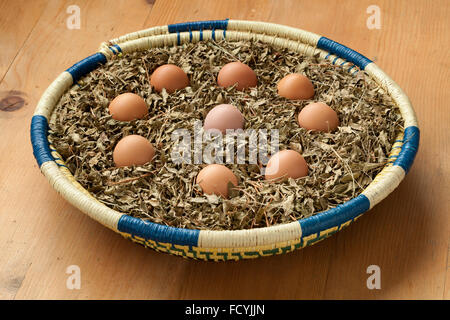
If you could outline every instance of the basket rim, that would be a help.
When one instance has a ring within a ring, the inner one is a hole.
[[[62,73],[48,88],[41,97],[32,120],[30,133],[34,156],[41,170],[55,189],[82,211],[109,228],[124,235],[130,235],[134,238],[183,246],[209,248],[248,248],[265,247],[298,240],[305,246],[309,237],[314,235],[318,240],[324,234],[329,235],[348,225],[383,199],[397,187],[411,167],[418,149],[420,134],[415,114],[407,96],[403,92],[400,87],[369,59],[357,52],[330,39],[300,29],[272,23],[226,19],[180,23],[155,27],[128,34],[101,44],[99,51],[75,64]],[[331,209],[289,223],[260,228],[236,230],[206,230],[172,227],[132,217],[126,214],[113,210],[93,199],[89,192],[77,183],[58,154],[49,144],[47,137],[49,116],[62,94],[81,78],[116,55],[135,50],[147,45],[151,42],[173,45],[178,45],[182,43],[220,38],[227,40],[227,36],[234,36],[238,33],[256,35],[272,41],[284,41],[290,45],[305,46],[302,50],[314,50],[321,52],[321,56],[334,64],[349,65],[349,71],[356,67],[366,72],[382,86],[399,107],[405,122],[404,135],[395,142],[401,145],[393,158],[376,177],[372,183],[356,197]],[[78,197],[72,197],[71,193],[76,193]]]

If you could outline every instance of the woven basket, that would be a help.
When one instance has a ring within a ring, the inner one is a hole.
[[[128,34],[101,44],[98,52],[77,63],[59,75],[43,94],[38,104],[31,123],[31,137],[33,152],[41,171],[57,191],[72,204],[105,226],[138,243],[156,250],[189,258],[219,261],[244,259],[286,253],[315,243],[327,237],[347,226],[383,199],[397,187],[413,163],[419,144],[419,131],[415,114],[408,98],[394,81],[370,60],[358,53],[328,38],[294,28],[270,23],[232,20],[223,20],[182,23],[156,27]],[[404,120],[404,130],[394,144],[389,156],[389,161],[373,181],[361,194],[347,202],[334,208],[294,222],[269,227],[246,230],[216,231],[185,229],[170,227],[142,220],[111,209],[98,201],[76,181],[61,157],[49,143],[47,136],[50,115],[63,94],[82,77],[92,71],[115,55],[164,46],[174,46],[190,42],[223,40],[231,41],[257,40],[307,55],[320,54],[320,57],[353,72],[361,69],[378,83],[392,97],[399,109]]]

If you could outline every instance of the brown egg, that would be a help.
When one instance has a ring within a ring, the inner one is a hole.
[[[147,163],[151,161],[155,154],[155,150],[152,144],[145,138],[139,135],[128,135],[120,140],[115,147],[113,154],[113,159],[116,167],[128,166],[137,165],[142,165]]]
[[[298,122],[300,126],[308,130],[327,132],[334,131],[339,125],[339,119],[337,114],[334,110],[324,103],[320,102],[311,103],[304,107],[301,111],[298,116]]]
[[[219,72],[217,80],[219,86],[224,87],[229,87],[237,84],[236,89],[241,91],[247,88],[257,86],[257,77],[255,72],[248,66],[240,62],[232,62],[223,66]]]
[[[137,119],[141,119],[148,114],[148,109],[146,103],[140,96],[133,93],[124,93],[119,95],[112,100],[109,105],[109,112],[112,116],[112,118],[121,121],[129,121]]]
[[[228,197],[228,183],[231,182],[235,186],[237,186],[238,182],[237,178],[231,170],[225,166],[220,164],[210,164],[205,167],[198,173],[197,177],[196,182],[202,189],[205,194],[214,194],[222,196],[226,198]]]
[[[314,87],[310,80],[306,76],[297,73],[293,73],[286,76],[280,80],[277,86],[278,92],[279,95],[292,100],[306,100],[312,98],[314,95]]]
[[[265,180],[283,180],[288,178],[292,178],[294,179],[306,176],[308,173],[308,167],[306,162],[301,154],[293,150],[282,150],[272,156],[269,160],[266,167],[265,172]]]
[[[242,129],[244,124],[244,119],[242,114],[235,106],[228,104],[220,104],[210,110],[205,118],[204,123],[204,129],[207,130],[216,129],[220,131],[224,134],[226,133],[226,129]]]
[[[172,93],[177,90],[185,88],[189,85],[189,80],[187,75],[182,69],[175,65],[171,64],[167,64],[158,67],[151,76],[150,83],[151,85],[156,91],[161,92],[164,87],[168,93]]]

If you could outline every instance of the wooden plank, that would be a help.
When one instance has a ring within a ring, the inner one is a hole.
[[[19,0],[4,0],[0,2],[0,10],[2,18],[0,21],[0,46],[2,53],[0,56],[0,83],[14,59],[20,50],[33,29],[36,23],[39,19],[46,5],[44,0],[35,1]]]
[[[55,1],[49,1],[45,10],[9,69],[0,86],[0,91],[13,92],[27,100],[22,108],[11,112],[0,112],[0,133],[6,143],[0,143],[0,151],[3,155],[0,159],[1,172],[0,177],[0,202],[2,206],[0,210],[0,250],[2,254],[0,258],[0,265],[5,266],[0,269],[0,298],[38,297],[44,295],[48,297],[63,296],[68,292],[64,281],[60,282],[64,293],[50,292],[41,289],[59,273],[66,278],[65,268],[54,262],[58,257],[52,254],[52,247],[67,249],[78,244],[79,233],[87,229],[82,225],[88,223],[99,230],[92,233],[109,233],[104,228],[67,204],[51,187],[41,174],[33,158],[29,138],[29,124],[37,102],[43,91],[57,75],[71,65],[96,51],[100,43],[118,35],[141,29],[152,7],[147,2],[137,2],[132,6],[125,0],[114,2],[113,10],[104,10],[111,7],[110,1],[77,1],[81,15],[80,29],[67,29],[66,20],[70,15],[66,11],[72,1]],[[17,16],[17,24],[29,16]],[[24,284],[27,287],[23,296],[20,291]],[[72,213],[74,220],[69,219]],[[22,5],[22,11],[27,7]],[[70,231],[63,228],[69,227]]]
[[[447,263],[445,281],[444,286],[444,290],[443,299],[446,300],[450,300],[450,261],[449,257],[450,253],[450,244],[447,250]]]
[[[421,145],[413,168],[397,190],[368,214],[352,229],[339,235],[338,249],[335,253],[338,257],[345,253],[347,258],[332,260],[325,298],[431,299],[441,299],[443,296],[449,240],[449,181],[442,181],[442,177],[447,177],[450,172],[448,157],[449,121],[442,121],[449,110],[447,102],[450,97],[448,88],[449,68],[442,65],[445,60],[446,50],[435,50],[436,44],[447,43],[445,33],[449,26],[448,20],[449,12],[448,5],[437,3],[390,1],[376,3],[382,8],[382,29],[368,32],[365,38],[367,42],[373,43],[368,47],[369,57],[377,59],[377,64],[391,76],[407,93],[417,113],[421,130]],[[373,263],[381,267],[382,290],[368,290],[365,284],[367,277],[366,268]],[[344,290],[342,290],[344,283],[355,283]],[[367,41],[374,33],[376,40]]]
[[[441,120],[448,118],[449,100],[446,32],[449,28],[449,9],[444,0],[430,4],[422,1],[376,1],[381,10],[381,30],[368,30],[366,26],[368,1],[244,1],[239,0],[223,1],[191,0],[156,1],[152,8],[146,1],[117,1],[113,8],[108,1],[87,1],[76,1],[81,10],[81,30],[68,30],[65,25],[67,6],[74,3],[67,1],[51,1],[16,57],[0,86],[0,91],[21,91],[28,104],[13,112],[0,112],[0,154],[0,204],[0,265],[6,267],[0,269],[0,298],[13,299],[234,299],[448,299],[450,283],[448,272],[449,220],[450,165],[446,156],[449,152],[449,123]],[[267,21],[297,27],[323,35],[347,45],[373,59],[408,93],[417,113],[422,133],[420,150],[412,170],[394,193],[348,228],[315,245],[287,255],[232,263],[213,263],[185,260],[140,247],[98,224],[68,204],[55,192],[40,173],[33,159],[28,136],[30,116],[43,90],[62,70],[95,51],[100,42],[147,27],[179,22],[225,18]],[[369,290],[366,285],[368,265],[379,265],[381,272],[381,290]],[[81,290],[69,290],[65,284],[69,276],[66,271],[70,265],[78,265],[81,271]]]

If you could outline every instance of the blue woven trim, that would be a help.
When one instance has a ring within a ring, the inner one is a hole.
[[[213,20],[209,21],[189,22],[181,23],[168,25],[168,29],[169,33],[182,32],[190,31],[195,30],[206,30],[221,29],[226,30],[227,28],[228,23],[229,19],[224,19],[226,20]]]
[[[81,77],[96,69],[100,64],[105,64],[107,61],[106,57],[101,53],[96,53],[82,60],[66,70],[68,72],[72,75],[73,81],[74,83],[78,81]]]
[[[414,126],[410,126],[405,129],[402,148],[399,154],[397,160],[392,164],[402,167],[407,174],[415,158],[416,154],[418,150],[420,137],[420,131],[418,127]]]
[[[33,151],[34,156],[40,168],[43,163],[50,161],[54,161],[52,156],[47,137],[48,131],[48,121],[44,116],[36,115],[32,117],[30,134]]]
[[[313,216],[303,219],[298,220],[300,224],[302,232],[302,237],[308,236],[330,228],[337,227],[346,222],[352,220],[356,217],[365,212],[370,208],[370,200],[364,195],[362,194],[357,197],[336,207]]]
[[[120,52],[122,52],[122,50],[119,45],[115,44],[112,46],[114,47]]]
[[[317,47],[325,50],[329,52],[347,60],[353,63],[362,69],[364,69],[368,64],[373,62],[367,58],[359,53],[343,45],[336,42],[325,37],[321,37],[318,42]]]
[[[200,230],[182,229],[158,224],[146,221],[126,215],[122,215],[118,223],[118,230],[132,235],[133,236],[137,236],[142,238],[165,243],[169,243],[181,245],[197,246]]]
[[[115,44],[114,45],[109,47],[109,48],[113,53],[114,55],[118,55],[117,54],[122,52],[122,50],[119,45]]]
[[[190,42],[192,42],[193,36],[192,31],[200,30],[200,41],[204,40],[203,39],[203,30],[212,30],[212,39],[215,40],[215,29],[223,29],[223,37],[226,38],[226,29],[228,24],[229,18],[224,20],[205,21],[195,22],[190,22],[168,25],[168,29],[169,33],[177,33],[177,45],[181,45],[181,39],[180,32],[184,32],[189,31],[189,36]]]

